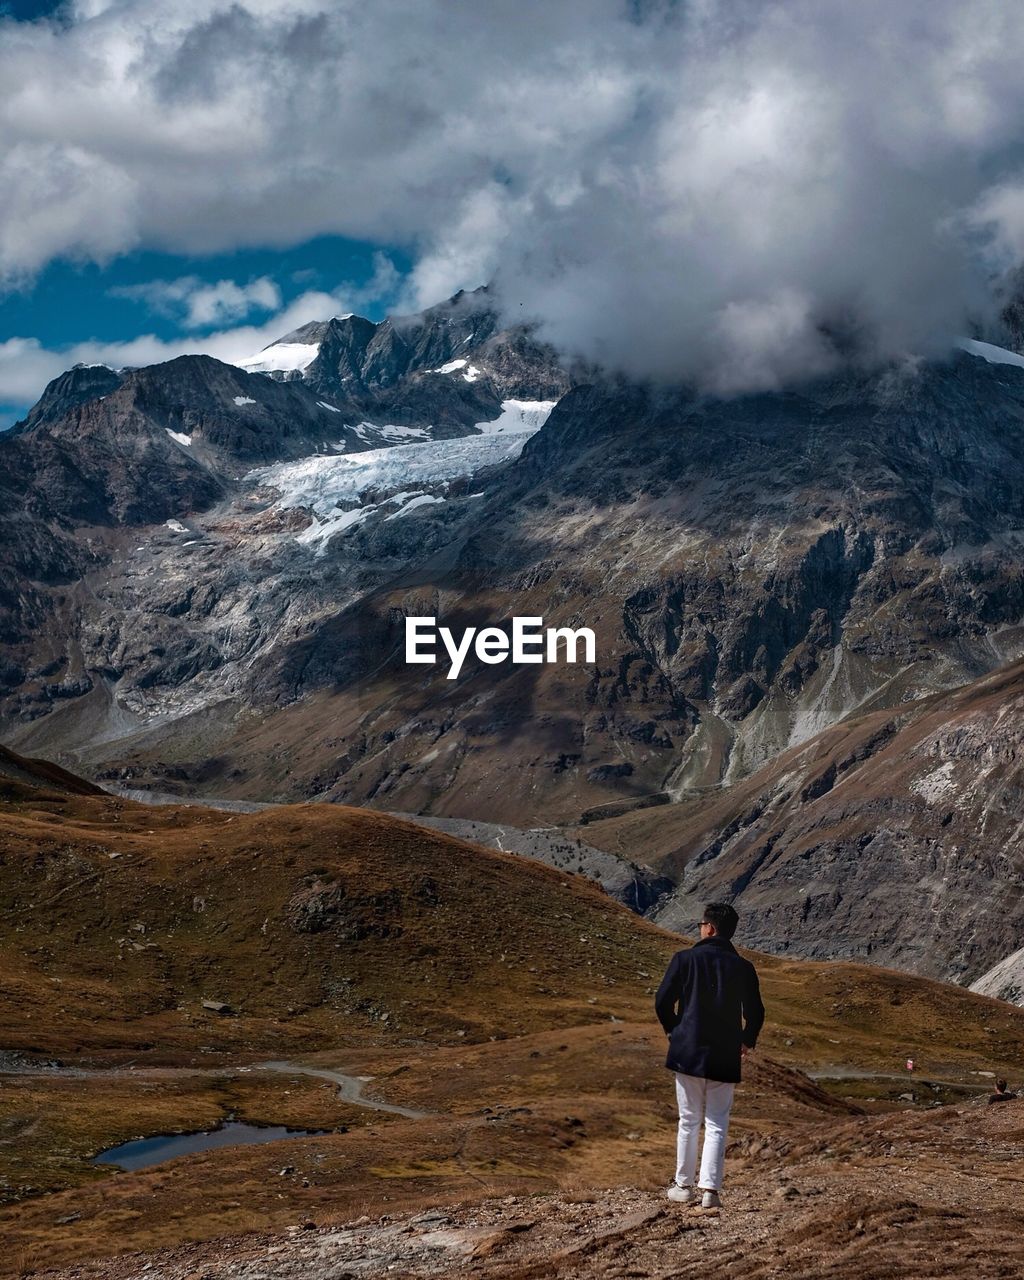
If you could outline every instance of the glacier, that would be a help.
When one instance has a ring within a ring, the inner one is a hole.
[[[505,400],[499,419],[477,424],[477,434],[453,439],[419,441],[346,454],[316,455],[251,471],[246,482],[277,490],[276,510],[305,509],[314,517],[314,523],[297,536],[300,543],[324,549],[327,539],[357,527],[379,509],[386,509],[389,520],[420,507],[443,501],[452,483],[470,478],[477,472],[518,458],[527,440],[544,425],[556,401]],[[403,429],[359,424],[386,437],[389,432]]]

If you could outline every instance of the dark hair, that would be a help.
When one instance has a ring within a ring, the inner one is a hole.
[[[738,914],[730,904],[718,902],[713,902],[704,907],[704,920],[715,927],[716,934],[726,940],[731,939],[735,932],[739,922]]]
[[[995,1083],[997,1092],[1002,1093],[1007,1090],[1007,1081],[1002,1079],[997,1079]]]

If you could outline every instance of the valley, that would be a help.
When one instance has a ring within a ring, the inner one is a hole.
[[[241,368],[193,356],[138,370],[75,369],[55,381],[19,428],[0,439],[9,484],[1,609],[0,733],[16,751],[47,757],[111,787],[216,802],[351,804],[457,823],[492,823],[528,844],[535,829],[625,863],[659,891],[633,893],[658,922],[681,928],[708,890],[736,895],[749,913],[752,943],[780,954],[873,961],[944,980],[978,984],[1016,953],[1021,883],[1014,729],[1024,603],[1019,549],[1024,520],[1024,372],[1015,353],[979,342],[939,363],[838,376],[785,393],[724,401],[610,382],[592,369],[566,368],[525,327],[505,328],[494,298],[485,289],[379,326],[349,315],[284,337]],[[455,636],[490,625],[511,638],[515,616],[594,633],[595,663],[464,665],[459,674],[405,662],[407,618],[432,617]],[[1020,993],[1016,960],[990,990]]]
[[[798,0],[606,0],[457,4],[426,0],[0,0],[0,1280],[1019,1280],[1024,1274],[1024,32],[1020,7],[991,1],[814,6]]]
[[[626,1264],[696,1266],[708,1231],[761,1266],[810,1266],[808,1249],[841,1259],[858,1247],[883,1260],[912,1240],[912,1275],[926,1276],[953,1241],[986,1268],[990,1247],[971,1243],[970,1217],[981,1196],[1002,1224],[985,1231],[1001,1248],[1012,1223],[1019,1104],[984,1106],[994,1071],[1019,1079],[1024,1013],[1009,1004],[882,968],[757,956],[770,1021],[741,1087],[730,1140],[730,1212],[720,1220],[666,1215],[663,1191],[674,1145],[674,1104],[651,1000],[663,966],[682,940],[623,907],[587,879],[374,812],[333,805],[287,806],[255,813],[137,804],[103,794],[61,771],[7,754],[0,770],[0,895],[5,919],[0,1074],[0,1220],[7,1246],[0,1274],[126,1277],[146,1269],[171,1278],[231,1266],[275,1266],[274,1277],[335,1275],[346,1258],[368,1276],[401,1262],[413,1274],[459,1274],[465,1265],[522,1275],[588,1240],[584,1275]],[[213,1130],[225,1122],[312,1130],[312,1136],[204,1150],[124,1173],[93,1164],[96,1154],[145,1136]],[[901,1071],[908,1051],[918,1059],[912,1078]]]

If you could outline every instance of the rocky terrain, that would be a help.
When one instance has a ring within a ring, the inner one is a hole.
[[[1024,948],[1012,952],[985,973],[970,984],[970,989],[978,993],[1009,1001],[1019,1006],[1024,1004]]]
[[[962,354],[950,365],[725,404],[590,387],[568,393],[542,429],[492,433],[468,460],[449,442],[399,445],[355,474],[343,454],[249,473],[242,493],[220,501],[226,478],[186,457],[188,484],[165,487],[148,524],[80,528],[66,517],[26,521],[21,571],[33,577],[7,614],[7,726],[13,746],[63,752],[87,765],[249,798],[337,797],[411,809],[433,804],[454,816],[567,821],[594,804],[687,790],[747,775],[788,745],[858,709],[961,683],[1018,653],[1021,585],[1015,545],[1023,370]],[[595,626],[601,643],[599,668],[469,670],[455,687],[407,671],[400,657],[402,616],[412,610],[443,609],[451,622],[498,622],[515,612]],[[306,746],[278,770],[268,744],[296,734]],[[518,783],[495,794],[489,782],[501,760],[516,760]],[[18,434],[8,445],[24,470],[39,427]],[[305,384],[255,377],[260,387],[298,394]],[[36,486],[32,506],[62,487],[43,478]],[[131,502],[114,494],[106,506],[126,517]],[[162,426],[159,448],[186,454]],[[407,514],[409,474],[420,491]]]
[[[713,1255],[715,1274],[739,1280],[768,1278],[874,1280],[884,1275],[926,1280],[971,1276],[986,1280],[1006,1280],[1024,1265],[1021,1246],[1020,1182],[1012,1167],[1021,1159],[1020,1120],[1023,1103],[986,1111],[968,1107],[920,1119],[869,1120],[838,1125],[829,1155],[804,1134],[766,1161],[746,1160],[721,1213],[670,1205],[658,1191],[635,1187],[504,1197],[413,1214],[363,1215],[350,1224],[322,1226],[311,1220],[279,1235],[237,1239],[39,1274],[49,1280],[134,1280],[141,1276],[188,1280],[199,1275],[215,1280],[337,1280],[341,1277],[476,1276],[523,1280],[570,1276],[590,1280],[625,1276],[699,1278],[706,1275]],[[840,1169],[841,1150],[849,1162]]]
[[[751,944],[782,954],[855,958],[971,984],[976,991],[1021,1001],[1020,906],[1024,880],[1024,856],[1020,843],[1024,716],[1024,665],[1016,663],[957,690],[852,718],[785,752],[741,783],[669,805],[586,826],[586,839],[610,851],[643,849],[650,863],[679,886],[655,908],[655,919],[670,928],[688,927],[704,901],[723,897],[738,903]]]

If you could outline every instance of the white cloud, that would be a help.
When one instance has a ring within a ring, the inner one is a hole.
[[[363,283],[347,282],[339,285],[334,291],[334,295],[340,300],[346,301],[348,305],[345,310],[357,312],[394,299],[397,295],[403,282],[401,274],[390,257],[382,251],[378,251],[373,254],[373,270],[369,279]]]
[[[157,280],[111,289],[111,295],[141,302],[157,313],[177,320],[186,329],[210,328],[244,319],[253,311],[277,311],[281,306],[282,300],[280,290],[274,281],[263,276],[242,286],[231,280],[207,282],[195,276],[186,276],[171,280]]]
[[[892,0],[687,0],[492,0],[481,6],[438,0],[215,0],[77,0],[70,24],[4,24],[0,51],[0,277],[18,281],[58,255],[104,259],[139,245],[187,253],[294,244],[327,232],[410,247],[418,257],[405,305],[420,305],[496,275],[512,315],[535,314],[558,344],[641,375],[696,378],[710,388],[770,386],[839,358],[829,335],[857,333],[863,349],[883,356],[937,348],[983,303],[993,256],[1017,261],[1024,251],[1024,23],[1006,1]],[[184,313],[189,325],[220,325],[249,314],[223,293]]]

